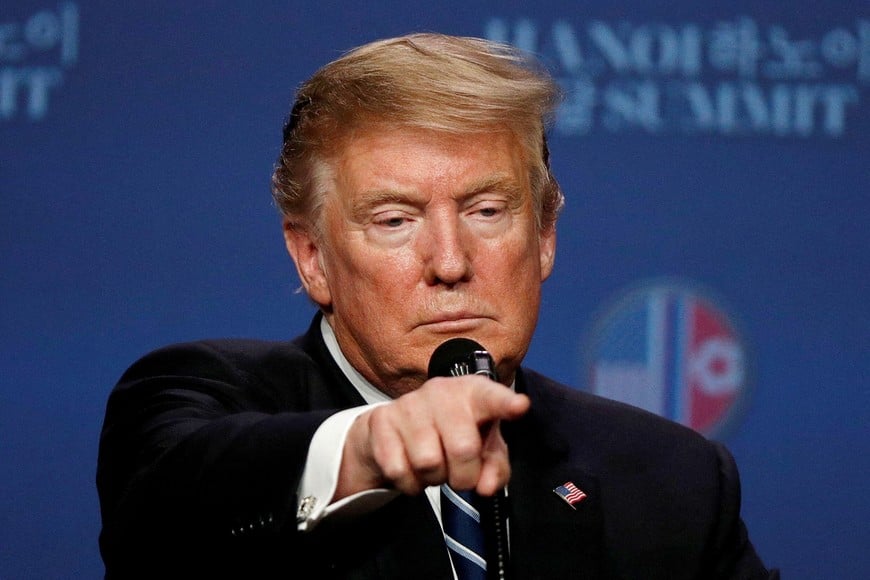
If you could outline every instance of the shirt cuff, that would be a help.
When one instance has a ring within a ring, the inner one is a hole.
[[[362,491],[335,502],[330,502],[336,490],[344,445],[349,429],[358,416],[382,403],[345,409],[333,415],[324,421],[316,431],[310,443],[308,454],[298,490],[297,526],[300,531],[309,531],[324,517],[352,516],[370,512],[382,506],[398,495],[396,490],[378,489]]]

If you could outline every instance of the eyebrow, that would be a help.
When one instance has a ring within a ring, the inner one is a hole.
[[[351,215],[355,221],[361,222],[367,219],[373,208],[387,204],[408,204],[409,200],[413,200],[414,195],[411,193],[404,193],[393,190],[373,190],[366,191],[360,199],[354,202],[351,208]]]
[[[506,194],[508,206],[515,209],[523,204],[523,189],[514,178],[501,174],[488,176],[474,182],[463,192],[455,196],[457,201],[462,202],[482,194],[490,192],[500,192]],[[358,221],[366,221],[373,208],[387,204],[414,204],[415,195],[412,191],[386,190],[368,190],[351,206],[351,216]]]
[[[466,193],[459,196],[461,200],[468,199],[481,194],[491,192],[500,192],[506,194],[508,198],[508,205],[511,207],[517,207],[523,203],[523,188],[513,177],[498,174],[490,176],[473,183]]]

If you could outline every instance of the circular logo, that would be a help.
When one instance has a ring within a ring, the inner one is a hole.
[[[586,349],[585,355],[588,384],[594,393],[639,407],[686,425],[707,436],[721,434],[722,430],[733,425],[745,400],[748,388],[749,358],[746,345],[736,330],[730,316],[708,294],[689,282],[668,280],[645,283],[622,294],[597,320]]]

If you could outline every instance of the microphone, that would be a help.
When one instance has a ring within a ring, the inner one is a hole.
[[[428,370],[428,378],[444,377],[474,374],[484,375],[494,381],[498,380],[491,355],[478,343],[470,339],[464,338],[453,338],[443,343],[435,349],[430,359]]]
[[[431,356],[428,368],[428,378],[460,376],[473,374],[482,375],[497,382],[498,378],[492,357],[485,348],[475,341],[465,338],[454,338],[446,341],[437,347]],[[503,489],[491,498],[480,497],[481,526],[484,532],[487,566],[487,579],[492,580],[506,580],[510,579],[509,568],[509,549],[507,527],[507,498]]]

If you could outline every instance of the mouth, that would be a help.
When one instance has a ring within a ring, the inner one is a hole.
[[[425,319],[419,326],[433,332],[439,333],[450,334],[461,332],[467,332],[478,328],[490,318],[487,316],[475,313],[465,312],[444,312]]]

